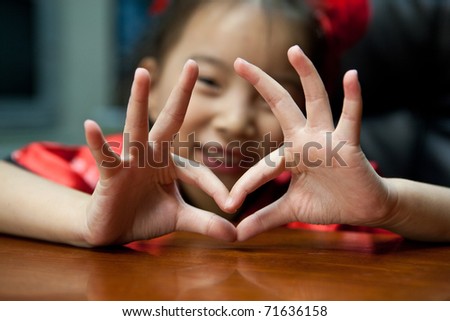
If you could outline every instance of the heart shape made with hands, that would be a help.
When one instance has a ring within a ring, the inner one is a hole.
[[[158,236],[177,230],[191,231],[226,240],[243,240],[269,229],[294,221],[323,224],[341,223],[358,225],[370,221],[366,209],[382,208],[380,200],[386,199],[382,184],[362,152],[359,143],[362,107],[361,94],[356,71],[348,71],[344,77],[344,99],[342,115],[335,129],[326,89],[320,77],[312,63],[297,45],[288,49],[288,59],[298,74],[304,91],[307,119],[286,89],[258,67],[239,58],[234,63],[235,72],[249,82],[267,102],[278,120],[284,136],[284,146],[268,155],[244,173],[229,191],[211,169],[173,155],[173,161],[166,167],[150,166],[139,167],[139,148],[131,148],[130,154],[120,156],[103,147],[107,145],[98,126],[91,123],[85,125],[87,142],[98,165],[111,159],[119,165],[112,168],[99,167],[101,183],[94,194],[97,204],[104,204],[94,216],[106,216],[104,206],[109,209],[109,217],[100,221],[105,226],[95,227],[105,234],[105,230],[113,230],[117,235],[111,234],[107,238],[122,242]],[[198,65],[190,59],[185,65],[177,83],[150,131],[148,121],[148,97],[150,81],[147,70],[137,70],[127,111],[124,133],[129,134],[129,139],[143,148],[143,154],[152,156],[159,160],[169,157],[171,146],[162,142],[171,142],[182,126],[192,92],[198,76]],[[188,205],[183,201],[174,181],[178,179],[187,183],[195,185],[212,197],[219,207],[226,212],[233,213],[241,206],[248,194],[279,175],[286,170],[291,171],[291,180],[287,192],[279,199],[242,220],[236,227],[218,215]],[[131,216],[118,219],[125,212],[133,212]],[[305,146],[309,148],[310,154],[305,154]],[[185,166],[177,166],[181,160]]]

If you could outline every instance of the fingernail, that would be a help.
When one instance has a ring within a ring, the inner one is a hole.
[[[233,203],[233,199],[230,197],[228,197],[228,198],[224,205],[226,209],[228,209],[232,208]]]
[[[141,67],[137,67],[139,68],[136,68],[135,73],[135,75],[142,72],[147,71],[143,68]]]
[[[192,59],[188,59],[185,63],[183,67],[183,69],[186,69],[189,65],[194,63],[195,65],[195,61]]]
[[[289,51],[291,50],[295,50],[301,53],[303,53],[303,51],[300,47],[299,45],[296,45],[292,46],[289,50]]]
[[[250,63],[246,60],[242,58],[238,57],[236,60],[237,63],[248,64]]]

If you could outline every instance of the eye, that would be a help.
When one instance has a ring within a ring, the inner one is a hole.
[[[199,76],[198,79],[198,81],[202,83],[202,84],[212,88],[219,88],[219,83],[213,78],[201,76]]]
[[[221,84],[217,78],[213,77],[199,75],[198,79],[197,80],[199,92],[209,96],[215,96],[220,94],[223,88],[222,84]]]

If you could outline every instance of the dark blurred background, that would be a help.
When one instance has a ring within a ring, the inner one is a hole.
[[[353,48],[344,55],[342,63],[342,75],[345,70],[357,68],[363,89],[364,117],[361,141],[363,149],[368,157],[378,162],[381,172],[386,176],[404,177],[421,181],[450,186],[450,0],[371,0],[373,16],[366,36]],[[334,98],[333,103],[336,115],[340,113],[342,94],[338,93]]]

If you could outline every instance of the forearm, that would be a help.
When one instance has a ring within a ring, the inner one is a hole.
[[[401,179],[386,179],[386,181],[395,195],[395,203],[392,213],[382,227],[392,231],[410,239],[425,241],[450,242],[450,189],[445,187],[438,186],[422,183]]]
[[[80,246],[88,246],[84,240],[86,205],[90,195],[54,183],[7,163],[0,161],[0,206],[0,233],[4,233],[55,242],[65,243]]]

